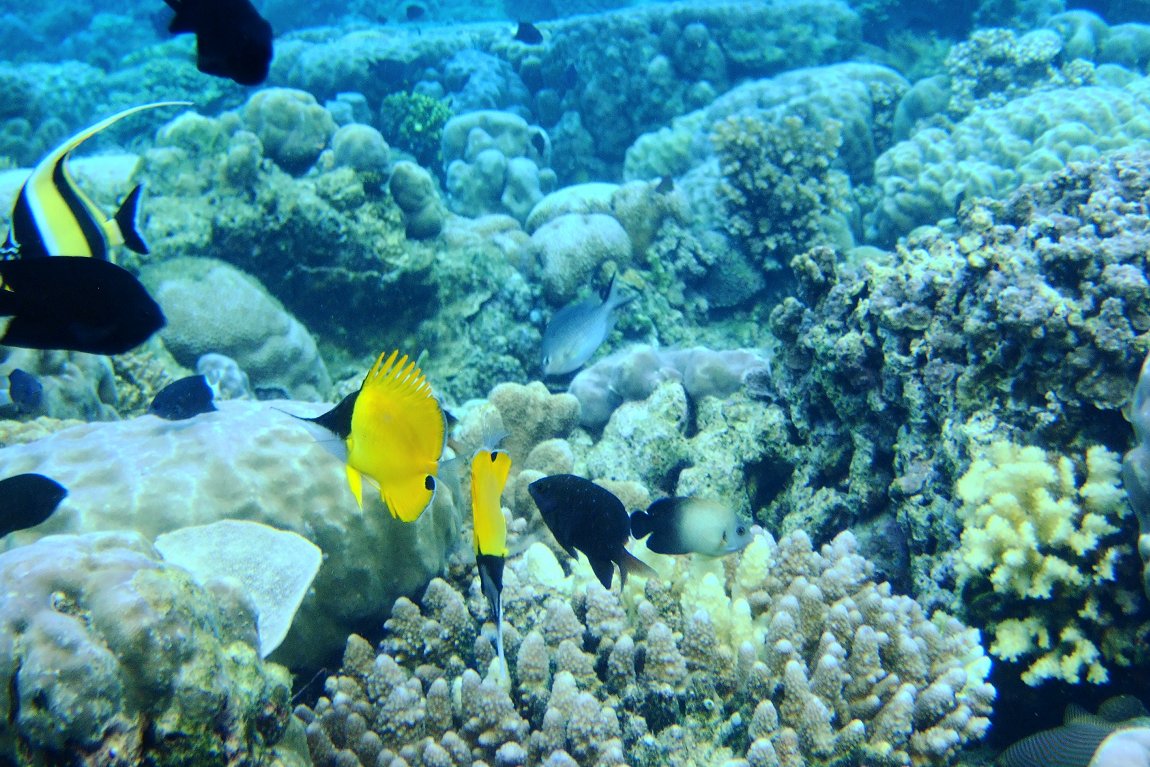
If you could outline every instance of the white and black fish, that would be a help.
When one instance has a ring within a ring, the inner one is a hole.
[[[668,497],[656,500],[644,511],[636,511],[631,514],[631,534],[636,540],[646,538],[645,545],[652,551],[664,554],[681,554],[698,553],[716,557],[739,551],[749,543],[752,537],[749,526],[740,520],[731,506],[712,500],[688,497]]]
[[[616,310],[636,298],[635,294],[623,292],[613,277],[602,300],[590,299],[574,302],[560,309],[553,317],[545,329],[542,341],[542,372],[544,376],[557,376],[575,371],[590,359],[614,327]]]

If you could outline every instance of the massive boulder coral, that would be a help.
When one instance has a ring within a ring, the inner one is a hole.
[[[928,618],[915,603],[870,580],[870,565],[855,552],[848,532],[816,553],[805,535],[757,539],[730,569],[716,562],[676,563],[666,577],[620,594],[602,589],[583,565],[565,577],[552,556],[538,545],[509,564],[503,597],[511,687],[502,686],[489,635],[473,628],[487,610],[476,583],[465,593],[435,580],[420,604],[403,600],[396,605],[377,652],[357,636],[349,639],[342,671],[327,680],[325,696],[312,708],[298,707],[317,766],[389,763],[398,756],[412,766],[471,765],[476,757],[493,764],[685,764],[733,762],[746,765],[828,765],[856,759],[872,765],[952,764],[959,748],[984,734],[995,690],[984,681],[989,668],[975,631],[940,613]]]
[[[273,751],[290,743],[290,678],[285,668],[261,662],[257,649],[256,614],[243,592],[219,580],[209,589],[199,586],[184,569],[165,563],[138,533],[116,532],[74,536],[53,536],[0,554],[0,755],[25,765],[99,765],[103,767],[131,767],[135,765],[226,764],[254,763],[287,766],[306,764],[306,754]]]
[[[348,489],[343,465],[320,446],[299,421],[267,404],[235,400],[217,403],[219,411],[176,423],[148,415],[120,422],[77,425],[34,442],[0,449],[0,477],[31,471],[44,472],[67,487],[70,493],[53,516],[39,527],[12,534],[4,541],[7,547],[23,545],[48,534],[133,529],[150,538],[175,529],[225,519],[245,519],[296,532],[314,543],[326,554],[323,566],[277,658],[289,664],[316,663],[341,645],[348,632],[365,622],[379,622],[396,596],[418,592],[443,566],[458,537],[458,525],[448,492],[439,493],[437,502],[416,523],[406,524],[392,518],[375,493],[365,493],[362,512]],[[318,415],[322,409],[311,403],[281,402],[278,407],[302,415]]]

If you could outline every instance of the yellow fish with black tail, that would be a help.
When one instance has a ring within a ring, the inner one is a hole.
[[[115,214],[108,218],[79,187],[69,172],[66,162],[71,152],[88,139],[122,119],[145,110],[169,106],[188,106],[191,102],[165,101],[136,106],[113,115],[72,136],[38,163],[21,188],[13,207],[10,226],[3,250],[5,256],[21,258],[52,256],[90,257],[107,260],[111,248],[122,244],[139,253],[146,254],[148,249],[136,226],[136,216],[141,190],[139,184],[131,190]]]
[[[357,391],[350,394],[333,409],[318,417],[301,419],[318,425],[339,438],[331,452],[344,459],[351,492],[362,509],[362,483],[365,478],[379,488],[381,498],[393,516],[405,522],[415,521],[430,506],[437,488],[439,461],[446,445],[446,422],[444,414],[420,368],[397,350],[388,355],[381,354]],[[329,439],[324,446],[333,447]]]
[[[497,633],[497,650],[503,673],[507,675],[507,666],[504,654],[501,599],[504,563],[508,554],[506,522],[502,513],[501,496],[511,469],[510,454],[494,447],[498,440],[494,440],[491,447],[485,447],[476,452],[471,462],[471,495],[476,561],[483,593],[490,603]]]

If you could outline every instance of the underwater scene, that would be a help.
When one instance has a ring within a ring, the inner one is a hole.
[[[49,767],[1150,767],[1150,361],[1150,0],[142,0],[0,3],[0,766]]]

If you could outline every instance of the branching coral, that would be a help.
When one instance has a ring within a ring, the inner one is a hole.
[[[741,764],[811,767],[861,760],[873,765],[951,764],[959,746],[983,735],[994,692],[984,680],[989,667],[974,631],[941,614],[928,619],[914,602],[870,581],[870,565],[854,551],[854,539],[847,532],[817,553],[804,534],[755,541],[730,568],[719,562],[673,564],[665,578],[630,587],[623,596],[601,589],[581,564],[573,576],[561,577],[553,558],[539,545],[509,564],[505,582],[505,618],[512,682],[507,690],[489,670],[494,654],[489,634],[475,635],[472,622],[487,611],[476,582],[464,596],[442,581],[434,582],[421,606],[400,600],[377,655],[360,637],[350,638],[342,672],[327,681],[327,695],[312,709],[300,707],[316,765],[389,764],[396,755],[412,766],[469,765],[477,758],[493,764],[698,764],[742,757]]]
[[[809,125],[800,116],[790,115],[770,124],[761,116],[736,115],[719,122],[714,128],[712,139],[721,164],[723,180],[719,188],[728,210],[730,231],[746,250],[768,270],[779,268],[794,255],[823,242],[824,218],[844,208],[849,186],[846,176],[832,167],[841,144],[841,125],[836,120],[826,120],[820,125]]]
[[[1076,479],[1074,463],[1066,456],[1051,456],[1039,448],[996,441],[955,485],[963,506],[959,513],[963,528],[958,568],[961,582],[977,597],[975,611],[990,610],[995,640],[989,650],[1001,659],[1029,663],[1021,679],[1032,686],[1049,679],[1102,683],[1108,680],[1108,666],[1127,666],[1142,656],[1142,639],[1150,629],[1147,623],[1130,625],[1129,619],[1142,603],[1139,591],[1129,588],[1123,576],[1134,565],[1130,512],[1117,481],[1120,468],[1117,456],[1101,446],[1090,447],[1085,454],[1086,477],[1080,484]]]

